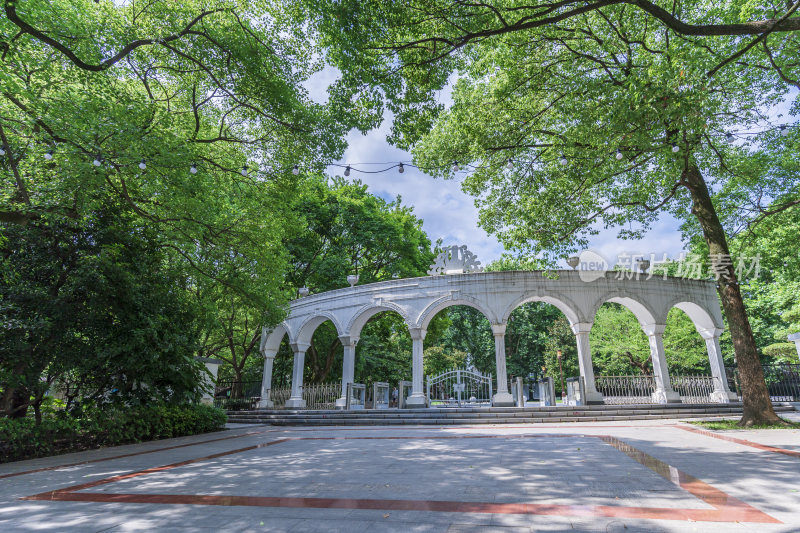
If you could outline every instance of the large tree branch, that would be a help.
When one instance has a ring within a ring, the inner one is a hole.
[[[213,10],[204,11],[196,17],[180,32],[158,39],[139,39],[129,43],[113,56],[97,64],[87,63],[80,58],[69,48],[43,31],[34,27],[19,16],[16,10],[16,0],[5,0],[5,12],[9,20],[21,29],[21,33],[27,34],[61,52],[76,66],[84,70],[97,72],[106,70],[127,56],[137,48],[148,45],[168,43],[179,39],[188,34],[193,27],[207,16],[216,13],[226,10],[221,8]]]
[[[661,22],[665,26],[680,35],[699,36],[757,35],[771,32],[791,32],[800,30],[800,17],[790,17],[796,7],[790,7],[789,12],[780,18],[731,24],[690,24],[681,20],[666,10],[646,0],[599,0],[588,4],[578,0],[568,0],[554,4],[541,4],[514,8],[513,11],[528,10],[540,10],[511,23],[504,22],[500,27],[471,32],[467,31],[454,38],[446,38],[439,36],[426,38],[388,47],[397,50],[421,48],[431,45],[442,44],[450,48],[448,52],[439,53],[438,59],[474,41],[479,41],[490,37],[513,33],[550,25],[589,13],[610,6],[624,4],[635,6]],[[550,16],[545,16],[567,7],[572,8]]]

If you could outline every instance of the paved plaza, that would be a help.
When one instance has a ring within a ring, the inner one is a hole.
[[[512,426],[296,428],[261,426],[236,427],[223,432],[0,465],[0,532],[23,531],[340,531],[351,533],[366,531],[482,532],[489,531],[800,532],[800,430],[709,432],[672,420],[668,421],[577,424],[539,424]]]

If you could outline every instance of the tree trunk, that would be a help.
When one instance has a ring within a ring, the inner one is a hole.
[[[724,312],[727,318],[738,366],[743,399],[743,416],[738,425],[743,426],[783,422],[773,410],[753,334],[747,315],[732,261],[719,262],[716,271],[721,273],[718,280],[718,291]],[[715,258],[730,258],[726,234],[712,203],[708,189],[699,169],[694,164],[682,173],[692,198],[692,212],[700,223],[713,263]]]

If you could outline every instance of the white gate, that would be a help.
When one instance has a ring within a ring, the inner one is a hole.
[[[461,369],[455,369],[433,377],[427,377],[427,394],[431,407],[472,407],[491,406],[491,402],[493,390],[492,385],[493,379],[492,375],[484,375],[476,371]]]

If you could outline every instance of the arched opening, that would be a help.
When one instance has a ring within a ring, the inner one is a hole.
[[[709,329],[706,325],[706,320],[700,316],[700,322],[696,323],[687,312],[683,310],[680,304],[671,309],[667,315],[666,326],[663,337],[666,357],[671,373],[678,374],[697,374],[710,375],[710,368],[708,354],[705,339],[698,333],[698,329]],[[706,317],[710,324],[710,318]],[[714,329],[713,325],[709,328]]]
[[[427,332],[424,342],[423,368],[426,376],[434,376],[451,369],[473,367],[483,374],[495,374],[494,343],[490,321],[481,310],[473,306],[461,304],[456,304],[441,308],[431,316],[427,326]]]
[[[461,402],[467,402],[471,405],[489,405],[492,401],[492,392],[497,390],[496,378],[495,343],[490,321],[478,306],[455,301],[445,305],[440,305],[428,318],[424,343],[422,370],[425,377],[424,389],[432,407],[448,407],[461,405]],[[455,370],[470,370],[471,372],[452,372]]]
[[[528,296],[520,300],[507,310],[505,320],[507,324],[505,335],[506,361],[509,381],[521,375],[528,384],[548,375],[553,378],[557,395],[561,395],[562,389],[566,390],[566,379],[581,376],[576,339],[571,325],[580,322],[579,316],[570,304],[560,299],[548,296]],[[561,351],[560,361],[558,355]]]
[[[375,382],[388,382],[392,389],[402,380],[407,381],[412,379],[412,342],[407,325],[403,317],[394,310],[383,308],[375,308],[359,315],[351,328],[351,336],[359,339],[355,349],[354,382],[366,384],[368,391]]]
[[[590,335],[590,341],[593,365],[598,376],[652,376],[653,368],[650,349],[647,337],[643,330],[640,319],[628,306],[608,300],[596,312]]]

